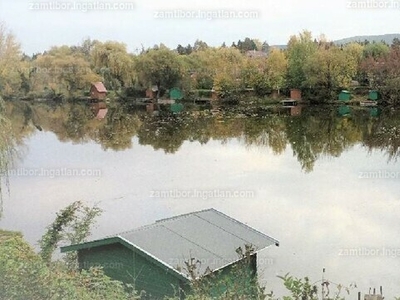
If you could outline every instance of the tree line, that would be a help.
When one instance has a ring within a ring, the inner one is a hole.
[[[215,90],[222,99],[232,97],[242,91],[251,90],[258,96],[267,96],[274,91],[278,93],[294,88],[302,89],[305,95],[320,102],[336,98],[339,90],[360,86],[371,89],[378,89],[389,103],[394,105],[400,102],[400,41],[395,38],[390,46],[382,42],[354,42],[344,45],[337,45],[330,41],[324,35],[314,38],[309,30],[291,36],[285,49],[270,47],[267,42],[246,38],[228,46],[224,43],[219,47],[211,47],[206,42],[198,40],[192,45],[178,45],[176,49],[170,49],[162,44],[147,49],[143,48],[135,53],[130,53],[124,43],[113,41],[102,42],[97,40],[86,39],[78,46],[55,46],[43,52],[32,55],[23,54],[16,38],[3,23],[0,27],[0,93],[5,99],[16,98],[75,99],[86,96],[91,82],[102,81],[111,94],[121,99],[142,95],[147,88],[157,86],[158,90],[178,87],[182,89],[186,96],[197,90]]]

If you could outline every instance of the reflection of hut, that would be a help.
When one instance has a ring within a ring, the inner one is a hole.
[[[156,86],[152,86],[152,87],[146,90],[146,98],[155,99],[157,96],[158,91],[158,87]]]
[[[347,117],[351,115],[351,109],[350,107],[346,105],[343,105],[338,108],[338,114],[343,117]]]
[[[171,104],[170,109],[170,111],[174,113],[178,113],[182,111],[184,107],[183,104],[179,103],[173,103],[175,104]]]
[[[275,89],[274,89],[271,94],[272,99],[278,99],[279,95],[279,91]]]
[[[370,116],[373,117],[379,117],[381,113],[381,110],[380,109],[376,107],[372,107],[371,109],[370,107]]]
[[[105,118],[107,114],[108,110],[108,109],[105,103],[103,102],[99,102],[97,103],[93,103],[91,107],[96,119],[101,120]]]
[[[300,105],[296,105],[298,106],[294,106],[290,108],[290,112],[291,116],[300,116],[302,112],[302,106]]]
[[[299,89],[291,89],[290,92],[290,99],[300,101],[302,96],[301,94],[301,90]]]
[[[211,91],[211,99],[214,100],[218,100],[219,98],[216,90],[213,88]]]
[[[149,113],[153,113],[155,109],[155,104],[151,103],[148,103],[146,106],[146,111]]]
[[[101,82],[96,82],[91,84],[90,95],[90,99],[93,100],[103,100],[106,98],[107,92],[107,91],[103,83]]]

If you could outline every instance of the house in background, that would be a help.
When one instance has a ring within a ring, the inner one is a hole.
[[[266,58],[268,57],[268,53],[262,51],[252,50],[247,50],[249,51],[245,51],[247,52],[245,53],[247,57],[252,58]]]
[[[101,82],[96,82],[91,84],[90,95],[90,99],[100,101],[98,100],[103,100],[105,99],[107,95],[107,91],[103,83]]]
[[[272,245],[279,245],[278,241],[214,209],[208,209],[157,221],[150,225],[99,240],[68,246],[61,248],[61,252],[78,251],[78,262],[81,269],[87,269],[94,266],[102,266],[106,274],[112,278],[127,283],[133,284],[138,291],[145,291],[149,299],[162,299],[166,296],[179,296],[183,298],[190,290],[190,284],[193,279],[212,274],[219,276],[229,276],[233,266],[242,261],[237,251],[249,245],[255,250],[251,254],[251,262],[247,265],[253,277],[257,274],[257,252]],[[195,276],[192,272],[188,272],[188,264],[193,261],[201,262],[195,266]]]

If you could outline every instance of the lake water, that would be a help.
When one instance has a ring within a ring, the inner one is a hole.
[[[19,103],[7,103],[17,144],[18,156],[9,177],[10,194],[3,197],[3,215],[0,221],[0,228],[21,231],[33,246],[58,211],[74,201],[81,200],[90,205],[97,205],[105,211],[98,219],[91,238],[98,238],[151,223],[158,219],[212,207],[257,229],[279,240],[281,246],[268,248],[259,254],[260,279],[279,296],[285,291],[280,280],[275,276],[290,273],[297,277],[310,276],[312,283],[321,280],[322,268],[326,269],[325,279],[346,285],[355,282],[358,288],[352,292],[351,298],[355,299],[357,290],[367,294],[370,287],[378,289],[381,284],[386,298],[400,297],[400,164],[397,160],[400,143],[400,112],[389,109],[334,107],[308,107],[289,109],[265,107],[223,108],[213,110],[196,107],[177,115],[168,114],[168,107],[155,116],[142,109],[109,105],[100,115],[97,108],[84,105],[54,105]]]

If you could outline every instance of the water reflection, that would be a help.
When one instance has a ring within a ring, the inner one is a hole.
[[[15,156],[15,143],[10,132],[11,129],[9,120],[5,116],[5,106],[3,101],[0,96],[0,219],[2,218],[3,212],[3,193],[5,186],[8,190],[9,186],[8,175],[8,171],[12,164],[13,160]]]
[[[336,107],[305,107],[301,106],[287,107],[207,107],[206,109],[196,106],[191,107],[174,104],[145,104],[141,106],[133,106],[113,104],[107,105],[103,102],[88,104],[83,103],[58,105],[54,104],[16,102],[7,104],[7,110],[12,122],[12,126],[16,139],[20,142],[38,129],[53,132],[60,141],[81,144],[93,141],[100,144],[103,149],[124,150],[131,148],[133,137],[137,137],[140,145],[150,145],[156,150],[163,150],[167,153],[176,153],[185,141],[197,141],[204,144],[213,139],[224,143],[233,138],[238,139],[248,146],[254,145],[268,147],[276,154],[280,154],[290,145],[302,169],[307,172],[312,171],[315,163],[321,156],[339,157],[342,152],[357,144],[361,144],[370,150],[377,149],[384,151],[390,160],[399,156],[399,148],[400,112],[392,109],[367,108],[344,106]]]
[[[350,116],[340,116],[337,107],[302,107],[301,114],[292,115],[290,109],[279,107],[207,107],[185,104],[185,109],[178,113],[170,112],[167,106],[160,108],[157,116],[146,111],[146,105],[134,106],[107,104],[108,111],[103,120],[98,120],[87,103],[57,105],[53,104],[16,102],[5,104],[13,125],[12,130],[21,150],[25,145],[28,150],[19,168],[55,170],[65,168],[101,170],[102,176],[69,177],[17,176],[11,177],[11,196],[4,204],[4,215],[0,223],[1,228],[22,231],[32,244],[39,239],[45,228],[54,218],[55,213],[75,200],[82,200],[90,205],[97,204],[105,210],[93,232],[94,239],[151,223],[158,219],[202,209],[213,207],[281,240],[281,247],[264,251],[260,256],[260,269],[269,288],[280,295],[281,282],[275,277],[290,272],[296,276],[310,276],[314,281],[320,278],[322,268],[326,267],[332,281],[347,284],[355,280],[364,293],[371,286],[384,285],[387,298],[398,296],[400,259],[394,256],[342,255],[352,249],[377,248],[398,249],[398,217],[400,210],[398,195],[398,165],[395,161],[399,154],[399,111],[387,109],[372,113],[371,108],[351,107]],[[237,198],[205,197],[153,197],[152,191],[253,191],[252,196]]]
[[[94,103],[91,103],[90,106],[96,119],[101,120],[102,120],[106,117],[108,110],[107,106],[105,102],[98,102]]]

